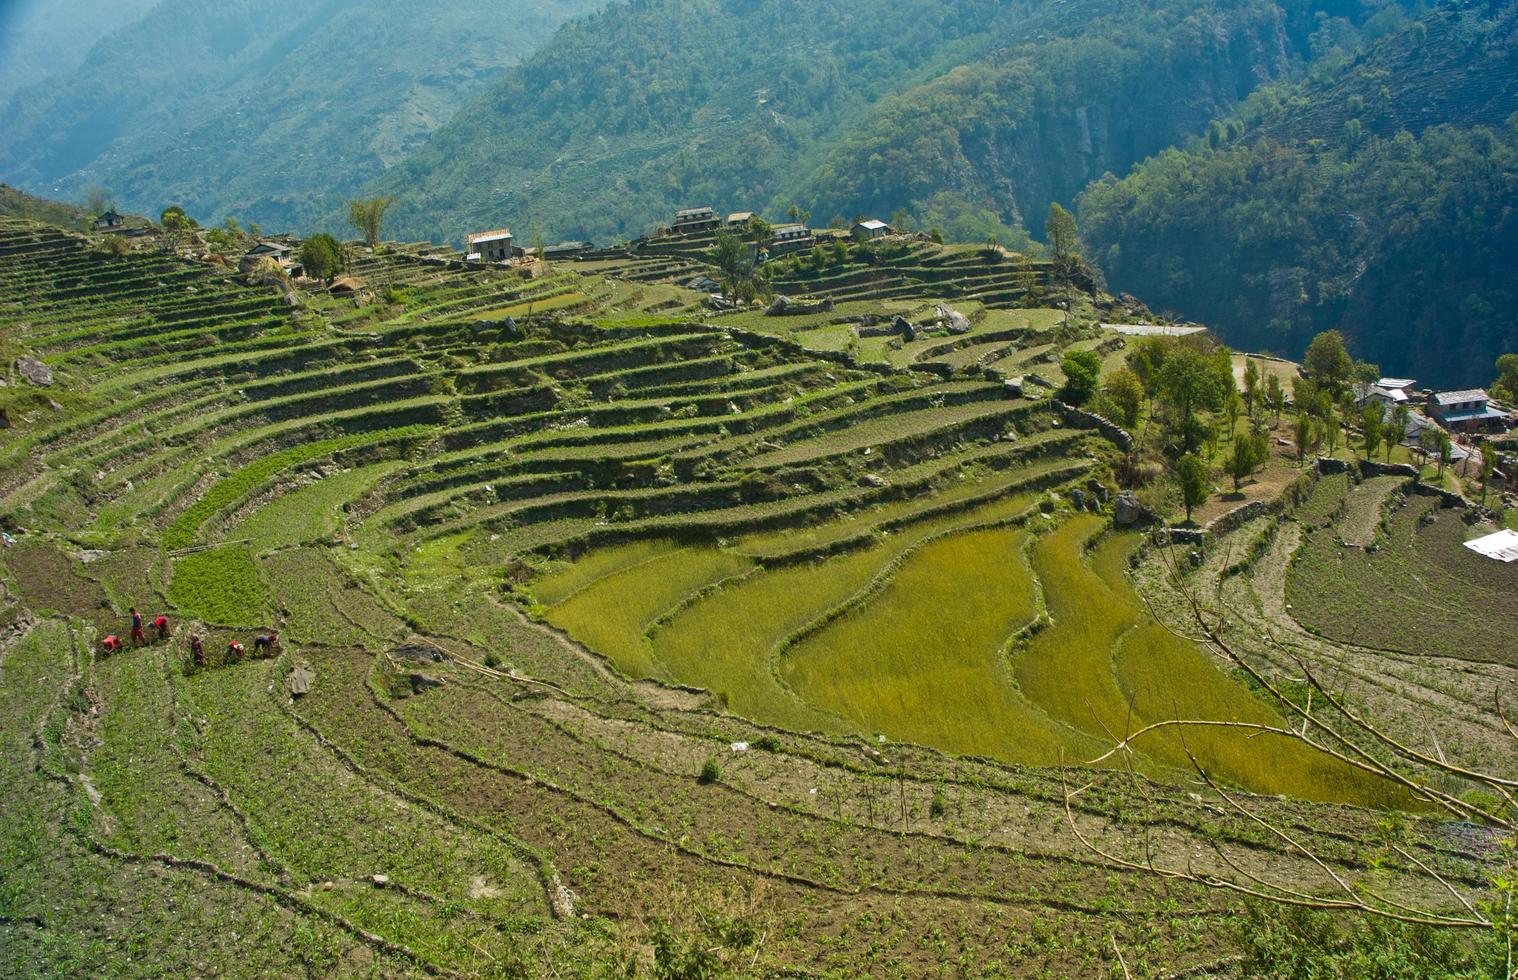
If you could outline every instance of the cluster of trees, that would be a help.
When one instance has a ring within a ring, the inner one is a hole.
[[[1518,115],[1499,127],[1444,126],[1380,136],[1358,131],[1294,143],[1263,136],[1163,152],[1120,180],[1109,176],[1093,184],[1079,199],[1080,212],[1093,256],[1114,286],[1144,296],[1149,303],[1212,324],[1233,342],[1259,350],[1301,352],[1314,334],[1328,327],[1341,327],[1369,358],[1440,388],[1473,384],[1472,367],[1518,347],[1518,296],[1510,260],[1518,246],[1518,210],[1511,174],[1518,170]]]

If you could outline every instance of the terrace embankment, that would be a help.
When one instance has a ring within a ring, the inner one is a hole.
[[[416,245],[353,251],[367,303],[300,288],[296,304],[217,267],[142,248],[118,255],[76,235],[0,221],[0,342],[51,367],[55,386],[0,388],[0,519],[16,542],[0,551],[0,761],[1,948],[13,973],[125,973],[144,961],[171,973],[482,975],[636,973],[686,957],[732,973],[1087,975],[1123,968],[1147,975],[1230,962],[1241,908],[1233,896],[1129,869],[1082,846],[1071,827],[1112,855],[1257,874],[1315,891],[1370,885],[1417,902],[1449,901],[1441,880],[1480,889],[1493,843],[1477,830],[1457,838],[1413,808],[1403,851],[1381,847],[1398,793],[1313,755],[1255,740],[1187,739],[1218,780],[1310,845],[1320,865],[1196,787],[1176,739],[1140,738],[1124,763],[1084,767],[1142,724],[1178,710],[1209,719],[1277,719],[1235,676],[1156,624],[1126,573],[1136,540],[1108,532],[1101,508],[1116,450],[1096,432],[1073,429],[1037,382],[1014,398],[1002,377],[1037,373],[1056,385],[1063,350],[1113,352],[1085,318],[1037,306],[1043,269],[1030,262],[919,243],[875,272],[790,270],[781,288],[837,300],[833,312],[797,317],[705,313],[697,295],[659,281],[702,262],[687,254],[557,264],[538,277],[438,260]],[[1303,509],[1303,529],[1352,515],[1420,555],[1448,555],[1438,524],[1405,528],[1394,490],[1363,505],[1345,480]],[[133,606],[171,616],[171,637],[102,657],[99,642]],[[1285,594],[1291,535],[1284,528],[1255,567]],[[239,659],[227,644],[277,630],[283,649]],[[899,312],[924,326],[912,339],[859,328]],[[1441,739],[1487,730],[1474,710],[1441,719]],[[1433,682],[1417,692],[1432,711],[1451,707],[1463,689]],[[966,318],[954,330],[923,322],[947,296]],[[1066,779],[1087,787],[1066,809]]]

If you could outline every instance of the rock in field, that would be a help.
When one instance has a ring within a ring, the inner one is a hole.
[[[53,385],[53,377],[49,368],[44,363],[28,357],[20,357],[16,362],[16,369],[23,379],[36,386],[46,387]]]

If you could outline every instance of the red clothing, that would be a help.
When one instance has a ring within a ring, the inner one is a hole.
[[[140,630],[142,626],[142,618],[140,614],[134,610],[131,614],[132,627],[134,631]]]
[[[102,644],[105,650],[114,652],[121,648],[122,643],[118,637],[114,635],[110,635],[105,637]]]
[[[168,624],[167,618],[164,616],[158,616],[153,622],[153,626],[160,631],[166,628]]]
[[[136,624],[132,627],[131,634],[131,639],[135,642],[145,643],[146,639],[140,624]]]

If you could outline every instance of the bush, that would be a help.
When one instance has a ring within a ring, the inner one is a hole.
[[[947,802],[941,788],[935,788],[930,804],[930,814],[933,818],[938,819],[943,818],[946,812]]]
[[[483,662],[485,667],[492,669],[498,668],[502,662],[499,656],[493,651],[486,653]]]
[[[721,769],[716,757],[708,757],[703,763],[698,782],[703,785],[709,785],[718,781],[721,776]]]

